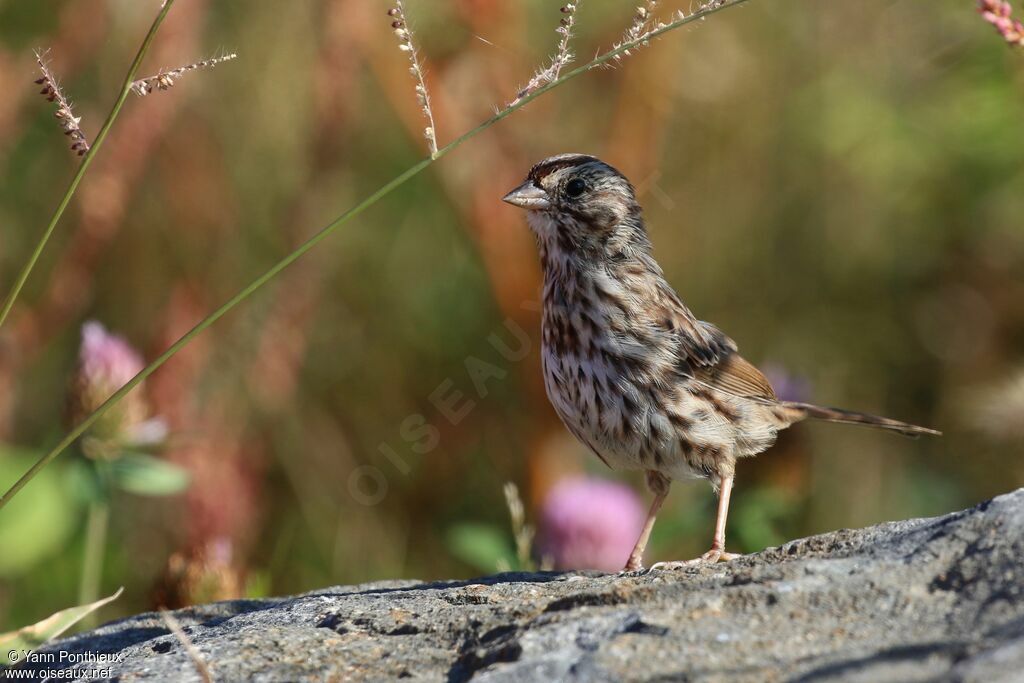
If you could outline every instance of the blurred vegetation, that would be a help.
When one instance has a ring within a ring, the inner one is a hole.
[[[581,471],[642,483],[637,476],[609,473],[566,434],[545,400],[539,369],[539,273],[534,245],[520,213],[497,201],[537,159],[563,151],[593,152],[622,169],[640,188],[659,262],[695,313],[727,330],[753,362],[781,367],[819,401],[940,427],[945,438],[917,441],[834,425],[799,426],[763,457],[740,464],[729,549],[748,552],[801,534],[950,510],[1024,484],[1022,436],[1024,365],[1024,53],[1011,51],[977,15],[971,2],[753,0],[542,97],[410,182],[304,259],[152,376],[144,391],[172,434],[161,456],[190,472],[192,484],[184,495],[155,499],[115,490],[101,592],[127,591],[104,615],[244,594],[289,593],[334,584],[400,577],[445,578],[478,574],[489,543],[497,557],[513,547],[501,484],[519,482],[530,518],[554,480]],[[6,486],[63,433],[62,411],[84,320],[97,319],[151,357],[315,229],[423,156],[422,124],[404,59],[390,33],[385,4],[355,0],[224,3],[178,0],[142,71],[188,63],[226,48],[240,59],[181,79],[173,90],[129,102],[0,336],[0,486]],[[76,161],[35,88],[32,48],[45,46],[88,135],[94,135],[158,3],[133,0],[0,1],[0,291],[11,284],[72,175]],[[557,4],[451,0],[407,5],[426,64],[442,144],[507,102],[554,46]],[[30,484],[0,516],[0,631],[13,630],[75,603],[84,546],[85,507],[74,491],[77,454],[67,453]],[[679,559],[707,549],[715,501],[707,484],[677,484],[655,531],[651,559]],[[586,3],[577,15],[580,56],[617,41],[633,10],[628,4]],[[509,325],[523,328],[533,342],[524,360],[504,360],[490,335],[514,345]],[[505,375],[475,386],[466,358],[497,365]],[[472,406],[454,425],[439,403]]]

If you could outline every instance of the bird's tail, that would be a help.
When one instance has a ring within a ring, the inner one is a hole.
[[[888,418],[840,409],[795,402],[783,402],[779,403],[798,420],[810,418],[831,422],[863,425],[897,432],[907,437],[917,437],[923,435],[941,436],[941,432],[928,428],[918,426]]]

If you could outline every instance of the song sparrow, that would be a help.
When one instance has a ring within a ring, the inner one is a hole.
[[[620,172],[591,155],[565,154],[545,159],[531,169],[525,182],[502,199],[528,211],[528,222],[537,239],[544,273],[542,332],[542,365],[548,397],[567,428],[612,469],[643,469],[654,498],[645,524],[624,569],[640,570],[644,549],[658,512],[674,479],[708,478],[718,493],[719,501],[712,548],[694,562],[733,558],[725,550],[725,527],[737,458],[756,455],[772,445],[778,431],[806,418],[867,425],[911,435],[940,434],[933,430],[876,416],[778,399],[764,375],[738,354],[736,344],[712,324],[697,320],[669,285],[654,257],[633,186]],[[658,563],[659,567],[673,567],[689,563]]]

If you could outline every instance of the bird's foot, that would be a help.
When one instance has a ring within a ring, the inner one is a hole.
[[[623,569],[619,573],[620,576],[638,575],[644,573],[644,569],[641,557],[631,556]]]
[[[648,571],[664,571],[676,570],[696,566],[707,563],[712,564],[722,561],[728,561],[738,558],[738,554],[730,553],[718,548],[713,548],[697,558],[685,561],[658,562],[652,565]]]

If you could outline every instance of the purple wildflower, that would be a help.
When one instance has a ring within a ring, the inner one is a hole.
[[[615,571],[623,567],[641,530],[645,517],[645,509],[636,493],[626,485],[590,478],[563,479],[551,489],[543,502],[540,546],[543,557],[551,559],[557,569],[592,569]]]
[[[978,0],[978,10],[986,21],[993,25],[1006,42],[1011,45],[1024,45],[1024,24],[1012,18],[1012,8],[1009,2],[1002,0]]]
[[[77,422],[92,412],[144,368],[143,357],[122,337],[110,333],[98,322],[90,321],[83,325],[78,369],[72,389],[71,404],[72,419]],[[134,392],[125,397],[93,425],[84,444],[86,453],[92,457],[110,458],[118,456],[122,447],[159,443],[166,435],[166,426],[162,420],[148,417],[149,408],[143,394]]]
[[[142,356],[121,337],[110,333],[97,321],[89,321],[84,324],[82,330],[82,342],[80,350],[80,371],[89,384],[90,388],[96,391],[101,401],[120,388],[144,367]]]

